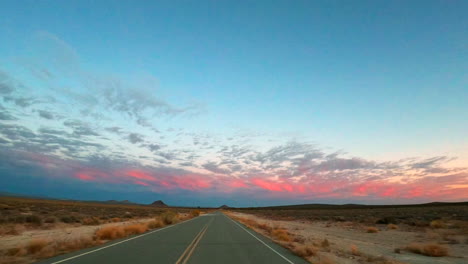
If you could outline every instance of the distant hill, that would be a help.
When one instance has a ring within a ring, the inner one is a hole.
[[[150,204],[150,206],[157,207],[168,207],[168,205],[166,205],[163,201],[159,200],[157,201],[156,201]]]
[[[223,209],[225,209],[232,208],[226,205],[223,205],[218,208]]]
[[[111,204],[120,204],[133,205],[138,204],[133,202],[132,202],[128,200],[116,201],[118,200],[107,200],[109,201],[104,201],[104,203]]]
[[[357,209],[361,208],[365,209],[380,208],[393,208],[416,207],[429,207],[452,206],[468,206],[468,202],[430,202],[432,203],[416,204],[411,204],[389,205],[374,205],[352,204],[335,205],[333,204],[310,204],[288,205],[280,206],[258,207],[254,207],[242,208],[245,209],[269,209],[273,210],[277,209],[278,210],[296,210],[319,209]]]

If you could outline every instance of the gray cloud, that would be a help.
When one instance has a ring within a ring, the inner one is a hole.
[[[54,114],[51,112],[44,110],[38,110],[39,116],[46,119],[50,120],[54,119]]]
[[[12,115],[7,111],[2,111],[0,107],[0,120],[10,121],[17,120],[17,118]]]
[[[3,97],[5,102],[12,102],[16,105],[25,108],[23,107],[28,107],[38,102],[38,100],[37,99],[33,97],[9,96],[5,96]]]
[[[209,162],[202,165],[203,168],[214,173],[221,174],[226,174],[230,172],[230,171],[219,167],[216,163],[213,162]]]
[[[91,128],[89,124],[83,122],[78,120],[65,120],[63,124],[68,127],[72,128],[73,130],[73,134],[79,137],[82,136],[99,136],[99,135],[95,130]]]
[[[128,136],[128,140],[133,144],[138,144],[136,143],[144,142],[144,136],[140,134],[134,133],[130,133]]]

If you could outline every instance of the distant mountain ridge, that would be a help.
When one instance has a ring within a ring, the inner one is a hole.
[[[246,207],[243,209],[270,209],[293,210],[319,209],[356,209],[363,208],[367,209],[378,208],[393,208],[416,207],[427,207],[450,206],[455,206],[464,205],[468,206],[468,202],[429,202],[431,203],[415,204],[407,204],[385,205],[375,205],[353,204],[344,204],[340,205],[336,204],[310,204],[288,205],[277,206],[255,207]]]

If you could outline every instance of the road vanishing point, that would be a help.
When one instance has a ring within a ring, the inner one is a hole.
[[[291,264],[301,264],[307,262],[286,249],[276,244],[269,239],[259,234],[226,216],[220,212],[215,212],[197,217],[190,220],[135,236],[107,243],[103,245],[51,258],[37,263],[38,264],[93,264],[98,263],[127,264],[211,264],[237,264],[244,263]]]

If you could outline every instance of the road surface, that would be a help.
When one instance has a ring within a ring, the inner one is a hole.
[[[270,240],[249,229],[219,212],[214,212],[177,224],[132,237],[115,241],[96,247],[52,258],[37,263],[44,264],[88,264],[101,263],[124,264],[194,264],[201,263],[205,264],[216,263],[228,264],[253,263],[283,264],[300,263],[308,263],[302,259],[294,255],[288,250],[277,245]]]

